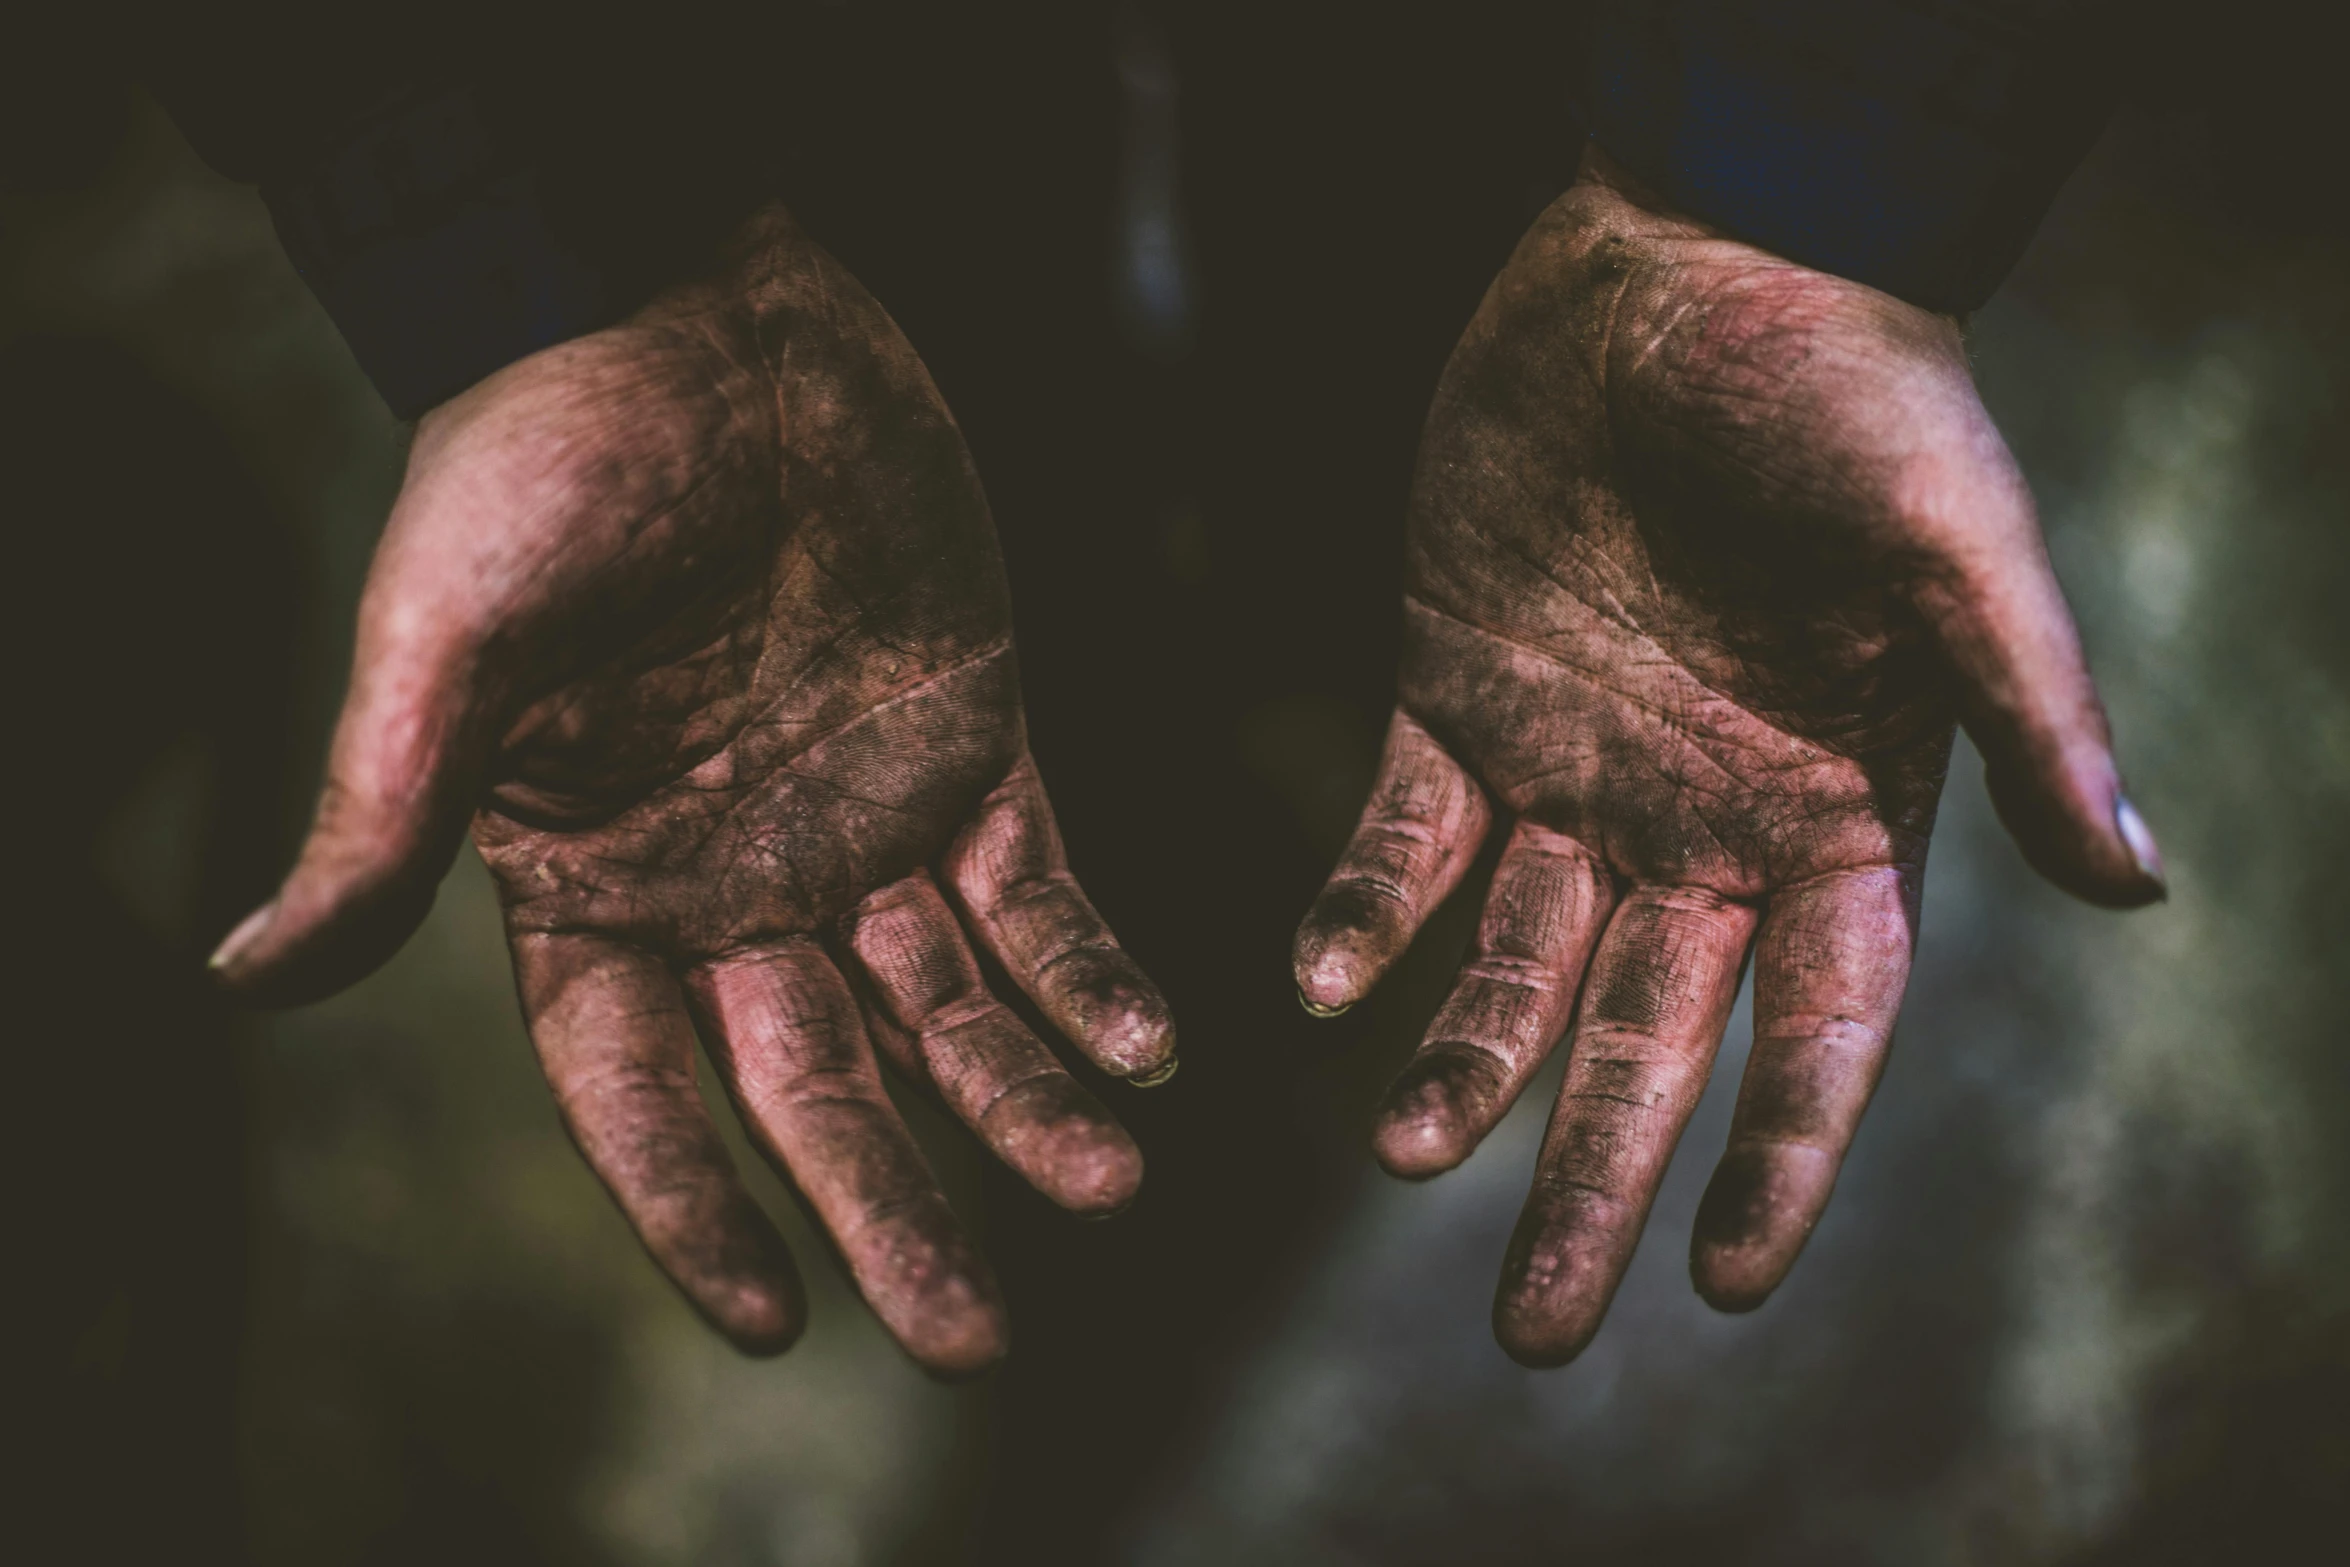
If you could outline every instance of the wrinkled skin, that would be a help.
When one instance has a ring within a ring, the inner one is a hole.
[[[1378,781],[1353,841],[1300,931],[1294,961],[1303,1002],[1324,1016],[1360,1000],[1466,871],[1499,814],[1511,820],[1479,929],[1455,989],[1379,1111],[1374,1147],[1393,1174],[1426,1178],[1466,1159],[1563,1037],[1569,1061],[1495,1303],[1496,1336],[1521,1362],[1558,1365],[1589,1343],[1628,1262],[1676,1141],[1702,1091],[1748,958],[1756,968],[1755,1040],[1728,1143],[1697,1218],[1691,1270],[1702,1296],[1728,1311],[1758,1306],[1785,1276],[1819,1216],[1884,1062],[1914,947],[1927,844],[1956,723],[1963,719],[1987,758],[1994,798],[2031,862],[2077,895],[2121,907],[2161,896],[2160,858],[2120,787],[2101,714],[2021,476],[1974,393],[1957,323],[1721,237],[1667,211],[1595,150],[1576,185],[1538,220],[1490,291],[1444,373],[1427,425],[1410,506],[1401,694]]]
[[[1073,883],[1024,735],[1007,597],[992,522],[962,439],[917,357],[878,305],[776,209],[753,218],[717,277],[673,290],[626,323],[525,359],[426,416],[365,593],[354,672],[316,825],[281,895],[231,936],[214,962],[227,984],[254,998],[289,1004],[335,991],[386,959],[421,919],[466,827],[496,878],[531,1036],[572,1135],[657,1260],[705,1317],[747,1351],[780,1351],[801,1329],[802,1291],[778,1235],[738,1180],[694,1085],[698,1031],[750,1133],[823,1224],[876,1313],[919,1362],[945,1376],[983,1369],[1005,1348],[1003,1306],[881,1085],[875,1042],[1045,1195],[1081,1215],[1115,1212],[1139,1183],[1141,1155],[1112,1117],[983,985],[965,932],[975,935],[1056,1026],[1109,1074],[1148,1085],[1173,1070],[1173,1031],[1164,1004]]]

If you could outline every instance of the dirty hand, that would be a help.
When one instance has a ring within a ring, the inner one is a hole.
[[[698,1031],[748,1129],[829,1232],[868,1302],[914,1358],[943,1375],[979,1370],[1005,1347],[1002,1302],[882,1086],[875,1043],[1047,1197],[1080,1214],[1110,1213],[1135,1194],[1142,1160],[1118,1123],[980,982],[974,936],[1058,1029],[1112,1076],[1147,1084],[1173,1070],[1173,1031],[1164,1003],[1074,884],[1024,733],[1007,596],[992,523],[963,440],[912,348],[860,286],[773,208],[750,221],[719,276],[670,291],[629,321],[520,361],[425,417],[362,603],[355,667],[316,822],[288,882],[215,956],[224,983],[253,999],[286,1004],[324,996],[378,967],[420,922],[467,826],[496,879],[529,1031],[571,1133],[658,1263],[711,1322],[747,1351],[780,1351],[805,1316],[799,1283],[774,1227],[741,1185],[695,1086]]]
[[[1730,240],[1666,211],[1595,151],[1576,185],[1538,220],[1491,289],[1444,373],[1425,432],[1410,506],[1401,695],[1371,803],[1296,941],[1295,974],[1309,1009],[1328,1014],[1361,1000],[1469,867],[1500,808],[1511,822],[1469,958],[1422,1046],[1382,1102],[1374,1142],[1390,1172],[1423,1178],[1456,1166],[1494,1126],[1563,1036],[1570,1055],[1495,1303],[1496,1336],[1519,1361],[1557,1365],[1588,1344],[1623,1274],[1676,1141],[1701,1093],[1750,953],[1756,965],[1755,1038],[1725,1151],[1698,1214],[1690,1265],[1700,1294],[1728,1311],[1754,1308],[1783,1280],[1817,1220],[1884,1063],[1913,952],[1926,850],[1956,722],[1978,743],[1998,808],[2032,865],[2084,899],[2124,907],[2163,895],[2158,852],[2120,787],[2105,720],[2041,539],[2028,489],[1974,391],[1957,322]]]

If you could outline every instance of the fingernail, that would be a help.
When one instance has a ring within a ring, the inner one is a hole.
[[[1301,1007],[1311,1016],[1322,1019],[1335,1018],[1350,1010],[1352,1003],[1343,1003],[1331,1006],[1325,1006],[1317,1003],[1310,999],[1301,988],[1298,992],[1298,997]]]
[[[2162,857],[2153,835],[2127,795],[2116,795],[2115,821],[2118,832],[2129,849],[2138,870],[2159,887],[2167,887]]]
[[[1179,1060],[1171,1055],[1162,1065],[1146,1073],[1127,1079],[1132,1086],[1140,1088],[1154,1088],[1170,1081],[1177,1073]]]
[[[215,973],[226,974],[255,945],[274,917],[276,906],[274,899],[252,912],[226,937],[208,960],[208,968]]]

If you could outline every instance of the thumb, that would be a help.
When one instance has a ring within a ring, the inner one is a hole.
[[[2009,462],[1989,500],[1978,490],[1974,525],[1913,583],[1912,600],[1923,614],[1958,685],[1962,722],[1986,760],[1986,783],[1998,813],[2032,868],[2065,890],[2101,907],[2136,907],[2165,897],[2164,870],[2154,838],[2123,789],[2105,713],[2090,676],[2076,627],[2050,563],[2026,487]]]
[[[451,862],[478,797],[495,732],[476,680],[477,660],[372,605],[363,620],[350,691],[340,716],[316,817],[293,870],[274,899],[237,926],[209,961],[218,980],[234,993],[267,1005],[297,1005],[329,996],[373,971],[396,952],[422,921]]]

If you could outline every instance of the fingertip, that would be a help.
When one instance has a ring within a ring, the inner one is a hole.
[[[798,1341],[808,1322],[807,1300],[797,1269],[774,1225],[727,1174],[714,1188],[679,1193],[685,1200],[665,1211],[622,1203],[652,1257],[700,1317],[745,1357],[770,1358],[783,1354]]]
[[[614,1169],[590,1159],[616,1195],[652,1258],[697,1313],[741,1354],[753,1358],[772,1358],[789,1350],[803,1334],[809,1317],[805,1290],[789,1250],[771,1220],[726,1169],[684,1161],[664,1161],[666,1200],[646,1204],[647,1181],[614,1181]]]
[[[1791,1143],[1776,1143],[1766,1147],[1734,1148],[1724,1155],[1700,1201],[1691,1239],[1690,1268],[1693,1286],[1710,1307],[1731,1314],[1750,1312],[1763,1304],[1791,1272],[1832,1193],[1839,1160],[1827,1151]]]
[[[1559,1367],[1578,1357],[1594,1338],[1613,1292],[1613,1280],[1603,1252],[1593,1252],[1588,1234],[1579,1238],[1572,1223],[1562,1226],[1539,1211],[1539,1188],[1513,1234],[1492,1308],[1493,1333],[1501,1348],[1517,1363],[1537,1370]]]
[[[902,1340],[909,1354],[933,1380],[950,1385],[975,1380],[995,1368],[1009,1353],[1008,1321],[1000,1303],[990,1300],[941,1317],[918,1333]]]
[[[1493,1313],[1493,1333],[1498,1344],[1514,1362],[1531,1370],[1557,1369],[1578,1358],[1596,1336],[1598,1316],[1584,1311],[1560,1311],[1506,1288],[1496,1301]]]
[[[1147,1088],[1159,1086],[1172,1079],[1177,1070],[1176,1033],[1172,1017],[1164,1001],[1154,991],[1132,998],[1118,1010],[1117,1020],[1098,1032],[1100,1058],[1114,1065],[1131,1085]]]
[[[1105,1140],[1066,1167],[1052,1195],[1059,1205],[1082,1218],[1109,1218],[1130,1206],[1137,1195],[1143,1178],[1143,1159],[1129,1139]]]
[[[1465,1156],[1462,1133],[1457,1123],[1434,1113],[1402,1114],[1383,1119],[1374,1132],[1374,1156],[1390,1176],[1409,1181],[1423,1181],[1457,1168]]]
[[[1725,1314],[1745,1314],[1760,1308],[1775,1291],[1788,1269],[1781,1260],[1758,1249],[1717,1246],[1710,1243],[1693,1243],[1690,1265],[1692,1283],[1699,1296],[1710,1308]]]
[[[1143,1154],[1124,1128],[1089,1094],[1065,1073],[1056,1072],[1032,1079],[1002,1095],[981,1118],[976,1128],[1007,1164],[1054,1204],[1083,1217],[1104,1217],[1131,1204],[1143,1177]]]
[[[1473,1150],[1477,1139],[1469,1111],[1478,1086],[1467,1080],[1459,1059],[1438,1056],[1417,1058],[1399,1075],[1382,1102],[1374,1132],[1374,1154],[1387,1173],[1405,1180],[1426,1180],[1457,1167]]]
[[[1693,1288],[1709,1307],[1729,1315],[1755,1311],[1769,1298],[1790,1271],[1811,1226],[1800,1219],[1774,1212],[1752,1182],[1725,1176],[1730,1164],[1727,1160],[1702,1197],[1691,1241],[1689,1268]],[[1796,1230],[1791,1239],[1785,1233],[1790,1226]]]
[[[1580,1355],[1599,1331],[1636,1245],[1646,1206],[1592,1185],[1586,1176],[1570,1177],[1547,1166],[1539,1173],[1506,1250],[1492,1312],[1494,1336],[1511,1358],[1530,1368],[1562,1366]]]
[[[1084,1218],[1106,1218],[1130,1206],[1138,1192],[1145,1172],[1142,1154],[1131,1138],[1113,1124],[1093,1131],[1075,1146],[1065,1149],[1055,1160],[1045,1185],[1046,1195],[1063,1208]]]
[[[1075,954],[1052,970],[1044,992],[1052,1003],[1047,1010],[1063,1033],[1103,1070],[1142,1086],[1154,1086],[1172,1077],[1177,1035],[1170,1007],[1152,982],[1124,952],[1113,949],[1097,953]]]
[[[1123,952],[1073,954],[1053,970],[1044,991],[1047,1012],[1057,1029],[1103,1071],[1139,1086],[1157,1086],[1175,1075],[1176,1031],[1170,1007],[1145,974]]]
[[[1326,886],[1298,930],[1293,947],[1293,973],[1302,1006],[1312,1015],[1325,1018],[1338,1016],[1365,998],[1395,953],[1408,943],[1408,933],[1395,929],[1384,905],[1368,890],[1348,882],[1336,881]]]
[[[278,897],[243,920],[207,962],[215,983],[245,1003],[280,1008],[306,1005],[332,996],[373,972],[402,947],[430,913],[437,890],[437,878],[387,878],[370,885],[314,891],[297,878]]]
[[[725,1299],[712,1303],[708,1313],[721,1334],[745,1357],[765,1360],[783,1355],[799,1341],[807,1325],[806,1306],[795,1278],[781,1283],[770,1281],[747,1282],[730,1291]]]
[[[906,1353],[934,1379],[951,1382],[978,1377],[998,1363],[1009,1349],[1008,1313],[989,1265],[958,1235],[933,1237],[928,1244],[901,1231],[885,1263],[869,1254],[865,1267],[852,1267],[868,1302]]]
[[[1369,987],[1368,965],[1359,955],[1336,943],[1342,938],[1323,932],[1301,933],[1293,968],[1300,1002],[1307,1014],[1324,1020],[1342,1015],[1358,1002]]]
[[[2096,789],[2068,777],[2045,783],[2015,769],[1986,765],[1986,783],[1995,809],[2029,865],[2044,878],[2070,894],[2096,906],[2120,910],[2143,907],[2167,899],[2167,881],[2162,856],[2150,829],[2128,796],[2111,782],[2110,761],[2096,769],[2110,781]]]

